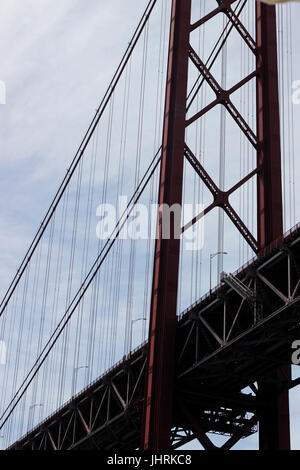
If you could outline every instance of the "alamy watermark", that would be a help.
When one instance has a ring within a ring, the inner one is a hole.
[[[6,85],[4,81],[2,80],[0,80],[0,105],[3,104],[5,105],[6,103]]]
[[[293,104],[297,105],[300,104],[300,80],[296,80],[292,82],[292,87],[293,91],[292,96],[292,100]]]
[[[0,366],[6,364],[6,345],[4,341],[0,341]]]
[[[292,364],[296,365],[300,365],[300,340],[295,340],[292,344],[292,349],[295,350],[292,355],[291,362],[292,360]]]
[[[141,240],[154,239],[158,239],[157,222],[159,217],[160,224],[159,225],[160,229],[159,238],[166,239],[174,238],[183,240],[185,249],[189,251],[195,251],[203,248],[204,240],[204,219],[202,216],[204,208],[203,204],[184,204],[183,206],[176,204],[170,207],[166,204],[161,205],[155,204],[150,204],[150,207],[143,204],[135,204],[127,217],[128,198],[125,196],[120,196],[118,202],[118,208],[111,204],[102,204],[98,206],[96,214],[100,219],[97,225],[96,230],[97,237],[102,240],[118,238],[122,239]],[[120,234],[115,228],[119,222]],[[183,225],[186,229],[182,230]],[[182,214],[184,220],[182,223]]]

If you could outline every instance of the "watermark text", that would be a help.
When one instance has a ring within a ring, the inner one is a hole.
[[[292,349],[295,350],[292,355],[291,361],[292,359],[292,364],[296,365],[300,365],[300,340],[295,340],[292,345]]]
[[[98,206],[96,214],[100,219],[96,228],[96,234],[99,240],[115,239],[117,236],[121,239],[139,240],[158,239],[182,239],[184,243],[184,248],[188,251],[194,251],[203,249],[204,239],[204,218],[202,217],[204,208],[203,204],[173,204],[173,206],[153,204],[149,206],[142,204],[135,204],[129,213],[128,210],[128,200],[126,196],[120,196],[118,202],[118,208],[111,204],[102,204]]]
[[[292,87],[293,91],[292,96],[292,100],[293,104],[297,105],[300,104],[300,80],[296,80],[292,82]]]
[[[0,341],[0,366],[6,364],[6,345],[4,341]]]
[[[0,105],[3,104],[5,105],[6,103],[6,85],[4,81],[2,80],[0,80]]]

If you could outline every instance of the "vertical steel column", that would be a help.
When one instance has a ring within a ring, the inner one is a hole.
[[[276,11],[275,6],[270,6],[257,1],[256,11],[258,56],[257,61],[258,74],[257,85],[257,130],[260,147],[258,151],[258,166],[262,169],[258,176],[257,187],[258,233],[258,245],[260,250],[283,234],[282,195],[281,170],[280,127],[278,88],[277,43],[276,24]],[[277,370],[268,379],[267,383],[259,383],[259,391],[267,406],[260,417],[259,430],[259,442],[261,450],[270,449],[290,449],[289,398],[288,391],[278,394],[278,385],[290,375],[291,369],[288,365]]]
[[[148,359],[142,445],[144,450],[167,450],[170,446],[170,439],[173,411],[173,393],[175,350],[176,318],[179,262],[180,246],[180,241],[174,234],[175,228],[173,219],[170,239],[163,239],[162,234],[162,215],[160,212],[158,226],[158,238],[156,242],[152,290]],[[173,0],[172,5],[166,95],[161,168],[159,190],[159,205],[166,204],[170,207],[174,204],[182,204],[182,192],[185,130],[188,66],[188,58],[191,10],[191,0]]]
[[[258,152],[258,165],[262,170],[258,177],[258,241],[259,249],[263,249],[267,245],[283,234],[281,167],[280,128],[278,86],[277,45],[276,22],[276,11],[275,6],[270,6],[257,1],[257,44],[258,48],[257,67],[259,72],[257,82],[257,129],[260,148]]]

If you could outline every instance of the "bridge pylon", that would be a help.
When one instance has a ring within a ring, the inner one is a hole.
[[[280,128],[279,113],[277,55],[276,20],[276,8],[257,1],[255,20],[256,24],[256,39],[252,37],[240,20],[234,6],[235,0],[217,0],[216,9],[191,25],[191,0],[172,0],[172,5],[162,151],[161,169],[158,200],[160,205],[182,204],[183,168],[185,157],[212,193],[214,202],[187,226],[193,225],[203,216],[216,207],[222,208],[257,255],[263,249],[283,234],[282,209]],[[169,450],[174,406],[175,342],[180,243],[174,217],[170,239],[163,238],[163,213],[159,212],[158,237],[155,250],[149,335],[142,441],[142,448],[146,450]],[[257,152],[257,168],[241,180],[228,192],[221,191],[185,143],[186,128],[217,105],[223,105]],[[192,47],[190,41],[191,33],[219,14],[224,14],[256,58],[256,70],[229,90],[222,89],[210,70]],[[260,449],[286,449],[290,448],[288,391],[279,393],[280,383],[290,375],[290,367],[285,367],[258,383],[259,398],[270,405],[259,414]],[[229,197],[233,191],[240,187],[253,177],[257,179],[257,234],[251,233],[244,222],[229,204]],[[188,73],[190,61],[197,68],[199,73],[216,95],[215,101],[187,120],[187,93]],[[256,107],[257,129],[252,130],[231,100],[231,95],[254,78],[256,79]]]

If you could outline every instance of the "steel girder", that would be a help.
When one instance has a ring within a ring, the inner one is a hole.
[[[295,339],[300,339],[300,226],[283,239],[279,240],[235,274],[236,278],[255,292],[255,300],[247,298],[225,283],[195,304],[180,317],[177,323],[175,400],[173,411],[172,447],[177,448],[196,437],[205,448],[215,448],[206,434],[210,432],[224,434],[230,436],[223,449],[228,449],[240,439],[256,431],[256,424],[261,413],[269,405],[259,393],[256,383],[261,377],[265,377],[279,366],[291,363],[292,343]],[[34,449],[57,450],[95,449],[111,451],[132,450],[139,447],[141,433],[147,344],[143,344],[140,348],[128,356],[40,425],[13,445],[11,449]],[[299,385],[299,381],[286,377],[280,384],[283,390]]]
[[[62,450],[95,449],[107,450],[135,448],[139,445],[141,422],[141,411],[144,388],[146,357],[146,349],[142,346],[126,360],[122,361],[82,392],[71,400],[37,428],[11,448],[27,450]]]

